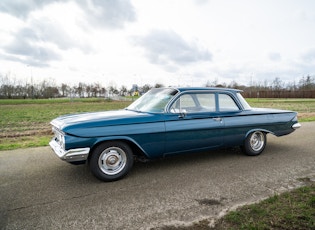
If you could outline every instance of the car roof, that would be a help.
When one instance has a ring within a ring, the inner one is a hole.
[[[223,91],[227,92],[225,91],[234,92],[242,92],[242,90],[229,88],[212,87],[173,87],[176,89],[181,92],[192,91]]]

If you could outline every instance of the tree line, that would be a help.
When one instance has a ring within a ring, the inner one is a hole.
[[[56,84],[54,79],[48,79],[38,82],[18,80],[9,76],[4,76],[0,74],[0,99],[27,99],[25,98],[38,99],[52,98],[73,97],[85,98],[98,97],[110,97],[114,95],[125,96],[132,95],[136,93],[134,92],[141,93],[146,92],[150,89],[154,87],[156,88],[163,87],[163,84],[158,83],[153,86],[146,84],[142,86],[134,85],[130,90],[125,86],[117,87],[111,85],[107,87],[98,82],[92,83],[78,82],[77,84],[71,85],[63,83],[59,85]]]
[[[310,98],[315,98],[315,76],[308,75],[300,78],[299,82],[294,82],[296,81],[286,83],[281,80],[281,78],[277,77],[271,82],[268,82],[266,79],[263,83],[259,82],[251,82],[250,86],[239,85],[237,82],[233,81],[229,84],[207,84],[207,86],[211,86],[231,88],[239,89],[243,90],[243,96],[250,98]]]
[[[47,79],[40,82],[26,81],[18,80],[7,75],[6,76],[0,75],[0,99],[29,98],[35,99],[46,98],[75,97],[110,97],[114,95],[125,96],[144,93],[153,87],[157,88],[165,86],[162,84],[156,84],[154,85],[146,84],[142,86],[134,85],[129,90],[126,86],[116,87],[111,85],[105,86],[100,83],[89,83],[79,82],[71,86],[64,83],[57,85],[53,79]],[[234,81],[228,83],[219,83],[217,79],[202,84],[199,86],[234,88],[244,90],[243,96],[248,97],[275,98],[315,98],[315,77],[308,75],[300,78],[299,82],[293,82],[285,83],[277,76],[271,83],[266,80],[262,83],[251,82],[249,86],[241,85]]]

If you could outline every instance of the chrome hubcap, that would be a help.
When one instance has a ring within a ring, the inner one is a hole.
[[[257,132],[253,133],[250,139],[250,143],[251,147],[254,151],[259,151],[263,148],[265,140],[264,138],[264,134],[261,132]]]
[[[109,156],[106,161],[106,164],[109,165],[113,166],[114,165],[119,161],[119,157],[115,156]]]
[[[127,160],[125,152],[121,149],[117,147],[112,147],[105,149],[100,155],[98,163],[100,168],[102,172],[108,175],[114,175],[119,173],[124,169]]]

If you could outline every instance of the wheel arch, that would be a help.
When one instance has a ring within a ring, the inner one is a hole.
[[[266,129],[256,128],[257,129],[252,129],[247,132],[244,138],[244,141],[251,133],[259,131],[259,132],[263,132],[267,134],[270,134],[268,133],[275,135],[275,133],[271,131]]]
[[[106,142],[109,142],[113,141],[122,142],[126,144],[130,147],[132,151],[134,156],[143,157],[149,158],[147,154],[136,141],[131,138],[122,136],[118,136],[116,137],[106,138],[98,139],[91,148],[90,151],[89,155],[87,160],[89,161],[95,149],[100,145]]]

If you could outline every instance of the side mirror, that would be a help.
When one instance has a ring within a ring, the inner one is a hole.
[[[188,112],[184,109],[181,109],[179,112],[179,116],[177,117],[181,118],[185,118],[187,113]]]

